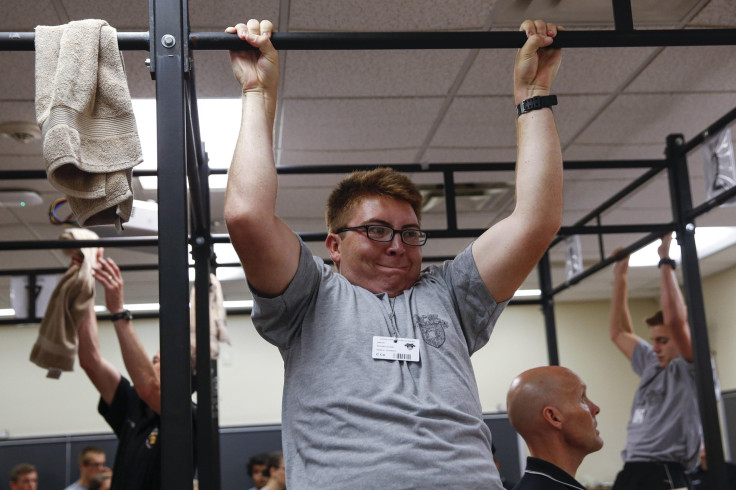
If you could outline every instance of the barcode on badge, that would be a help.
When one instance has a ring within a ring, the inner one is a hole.
[[[396,353],[395,355],[395,359],[398,360],[411,360],[411,356],[410,354],[406,354]]]

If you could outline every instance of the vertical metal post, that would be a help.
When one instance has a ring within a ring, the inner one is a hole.
[[[454,173],[450,170],[443,171],[445,198],[447,230],[457,230],[456,196],[454,182]]]
[[[633,31],[633,17],[631,7],[631,0],[612,0],[612,4],[614,20],[614,23],[616,31],[627,32]]]
[[[670,166],[668,171],[670,191],[674,219],[677,225],[677,239],[681,248],[684,285],[692,342],[698,392],[698,402],[707,457],[709,488],[727,490],[728,486],[715,393],[706,323],[705,312],[695,240],[695,225],[684,218],[693,209],[686,154],[683,150],[684,138],[679,133],[667,136],[666,156]]]
[[[27,297],[28,302],[27,307],[27,318],[32,321],[38,318],[37,313],[37,302],[40,291],[40,288],[37,284],[37,275],[33,273],[28,275],[28,282],[26,287],[28,292]]]
[[[211,264],[211,260],[214,256],[210,227],[210,198],[208,182],[209,172],[206,157],[199,141],[199,134],[196,110],[196,91],[193,87],[193,81],[190,77],[190,142],[190,152],[197,155],[198,165],[193,171],[197,173],[198,186],[189,186],[192,193],[196,187],[199,191],[199,199],[196,200],[200,206],[198,227],[193,226],[193,255],[195,263],[196,345],[196,385],[197,397],[196,434],[197,460],[199,489],[204,490],[220,490],[221,485],[219,443],[218,393],[217,361],[210,356],[210,322],[209,299]],[[192,222],[196,221],[192,212]]]
[[[154,53],[157,102],[157,140],[159,227],[159,286],[161,365],[161,474],[163,490],[179,490],[192,487],[194,471],[192,413],[191,400],[191,376],[188,289],[186,165],[186,141],[184,65],[184,36],[189,36],[184,21],[186,14],[185,3],[181,0],[153,0],[153,21],[150,27],[152,49]]]
[[[549,257],[549,253],[546,252],[537,265],[538,274],[541,292],[542,306],[541,306],[544,317],[549,365],[555,366],[559,365],[559,358],[554,309],[554,299],[551,293],[552,287],[551,273]]]

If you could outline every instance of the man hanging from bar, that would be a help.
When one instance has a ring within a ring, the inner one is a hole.
[[[559,28],[554,24],[527,20],[521,26],[528,39],[517,55],[514,70],[514,97],[517,108],[518,155],[515,208],[511,215],[493,226],[453,260],[421,271],[422,248],[428,236],[420,229],[421,195],[408,177],[389,169],[352,173],[335,188],[327,203],[328,249],[337,273],[313,255],[297,235],[275,213],[277,182],[272,139],[279,74],[278,54],[271,42],[272,22],[252,20],[227,29],[259,50],[231,52],[232,69],[242,88],[242,123],[228,179],[224,214],[232,241],[241,260],[254,298],[253,321],[260,335],[279,348],[285,363],[282,432],[288,488],[503,488],[492,457],[490,432],[484,422],[470,355],[487,343],[500,312],[543,254],[562,223],[562,160],[559,140],[551,108],[550,87],[560,65],[561,51],[549,48]]]
[[[675,275],[675,261],[670,258],[671,233],[662,238],[658,251],[661,282],[660,299],[662,309],[646,321],[650,328],[652,346],[634,333],[627,302],[629,256],[619,260],[614,267],[614,287],[611,302],[609,333],[612,341],[630,361],[632,368],[641,379],[632,404],[630,420],[627,427],[627,444],[621,455],[625,463],[614,484],[614,490],[652,490],[686,488],[689,482],[685,474],[697,466],[701,441],[701,427],[698,406],[693,355],[685,303]]]

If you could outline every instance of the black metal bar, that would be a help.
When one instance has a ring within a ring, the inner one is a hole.
[[[0,173],[0,180],[42,180],[47,178],[46,170],[2,170]],[[157,170],[133,170],[133,177],[150,176],[157,176]]]
[[[189,83],[186,84],[186,98],[187,102],[185,106],[187,157],[186,161],[187,175],[189,186],[191,225],[192,233],[199,237],[206,225],[203,208],[203,203],[201,199],[203,195],[202,187],[209,187],[200,181],[198,143],[201,139],[197,126],[195,131],[194,118],[192,111],[196,111],[196,93],[191,93]]]
[[[0,251],[23,250],[36,250],[59,249],[81,248],[88,247],[133,247],[156,246],[159,241],[158,237],[116,237],[114,238],[101,238],[97,240],[57,240],[25,241],[14,241],[0,242]]]
[[[191,487],[194,474],[193,435],[191,403],[191,373],[188,295],[187,227],[186,158],[186,126],[183,38],[186,26],[182,20],[186,12],[181,0],[152,0],[154,4],[154,16],[152,25],[156,72],[158,189],[159,243],[159,265],[163,275],[159,282],[161,366],[161,473],[163,490],[178,490]]]
[[[602,234],[598,234],[599,261],[601,259],[601,261],[605,259],[605,254],[604,247],[603,236]],[[596,225],[600,227],[601,225],[602,227],[600,215],[596,215]]]
[[[445,49],[508,49],[521,47],[525,41],[525,36],[517,31],[467,32],[275,32],[272,37],[273,45],[279,50],[366,50]],[[559,32],[552,47],[569,48],[622,47],[672,46],[706,46],[733,45],[736,34],[736,29],[670,29],[666,30],[649,30],[625,32],[615,31],[571,31]],[[238,39],[236,35],[217,32],[194,32],[189,34],[189,48],[196,50],[225,50],[252,49],[250,45]],[[0,51],[34,51],[34,32],[0,32]],[[149,50],[148,32],[118,32],[118,42],[120,50]]]
[[[696,218],[706,213],[712,209],[736,197],[736,187],[732,187],[711,199],[693,209],[687,214],[686,219],[692,221]]]
[[[447,170],[443,172],[445,200],[446,216],[447,230],[457,230],[456,194],[455,192],[454,175],[453,171]]]
[[[545,322],[545,330],[549,365],[555,366],[559,366],[559,358],[554,307],[554,298],[551,294],[552,287],[549,255],[546,251],[537,265],[538,276],[541,292],[541,307]]]
[[[692,150],[704,142],[709,136],[719,132],[736,119],[736,108],[734,108],[711,125],[705,130],[701,132],[683,145],[683,152],[687,154]]]
[[[385,50],[408,49],[494,49],[520,48],[526,40],[524,33],[516,31],[475,32],[275,32],[272,36],[273,45],[280,50]],[[563,48],[620,47],[733,45],[736,37],[736,29],[681,29],[675,30],[651,30],[624,32],[616,31],[567,31],[558,33],[552,46]],[[195,32],[190,35],[191,47],[196,50],[231,50],[254,49],[246,42],[241,40],[234,34],[211,32]]]
[[[633,18],[630,0],[612,0],[613,13],[616,32],[633,32]]]
[[[609,257],[586,269],[565,282],[553,288],[550,294],[554,296],[565,290],[606,267],[617,260],[638,250],[658,239],[662,236],[663,232],[655,232],[649,234],[625,248],[613,257]],[[673,224],[669,231],[675,229]]]
[[[37,278],[36,274],[31,274],[28,276],[27,293],[27,297],[28,301],[27,308],[27,313],[29,318],[35,318],[37,314],[36,307],[37,300],[40,289],[37,283]]]
[[[695,224],[685,219],[692,208],[692,200],[683,136],[679,134],[672,134],[667,137],[666,157],[671,163],[669,174],[670,193],[672,204],[673,216],[677,225],[677,237],[681,249],[683,277],[695,368],[699,407],[708,468],[709,488],[727,490],[728,485],[713,376],[702,288],[695,239]]]
[[[197,105],[195,73],[191,70],[187,83],[190,102],[189,123],[193,146],[192,151],[197,155],[197,191],[190,185],[190,192],[192,203],[193,254],[195,266],[196,338],[196,385],[198,406],[197,419],[196,443],[199,450],[196,455],[197,461],[199,488],[203,490],[221,490],[220,460],[218,383],[217,360],[211,358],[210,347],[210,307],[209,303],[210,275],[213,271],[214,253],[211,237],[210,191],[207,183],[209,172],[207,158],[201,143]]]
[[[646,172],[605,201],[580,219],[575,222],[574,227],[583,226],[591,220],[597,217],[617,203],[629,195],[634,191],[649,181],[666,167],[658,166]],[[550,248],[562,241],[567,234],[560,232],[556,238],[551,243]]]
[[[0,32],[0,51],[35,51],[35,32]],[[123,50],[149,50],[149,33],[147,32],[117,32],[119,49]]]

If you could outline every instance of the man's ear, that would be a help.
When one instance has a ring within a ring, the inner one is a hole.
[[[542,415],[546,422],[557,429],[561,429],[563,421],[563,417],[560,411],[556,407],[550,406],[546,406],[543,410]]]
[[[329,233],[326,239],[325,244],[327,248],[331,258],[333,262],[339,271],[340,260],[341,254],[340,250],[341,240],[339,235],[333,233]]]

